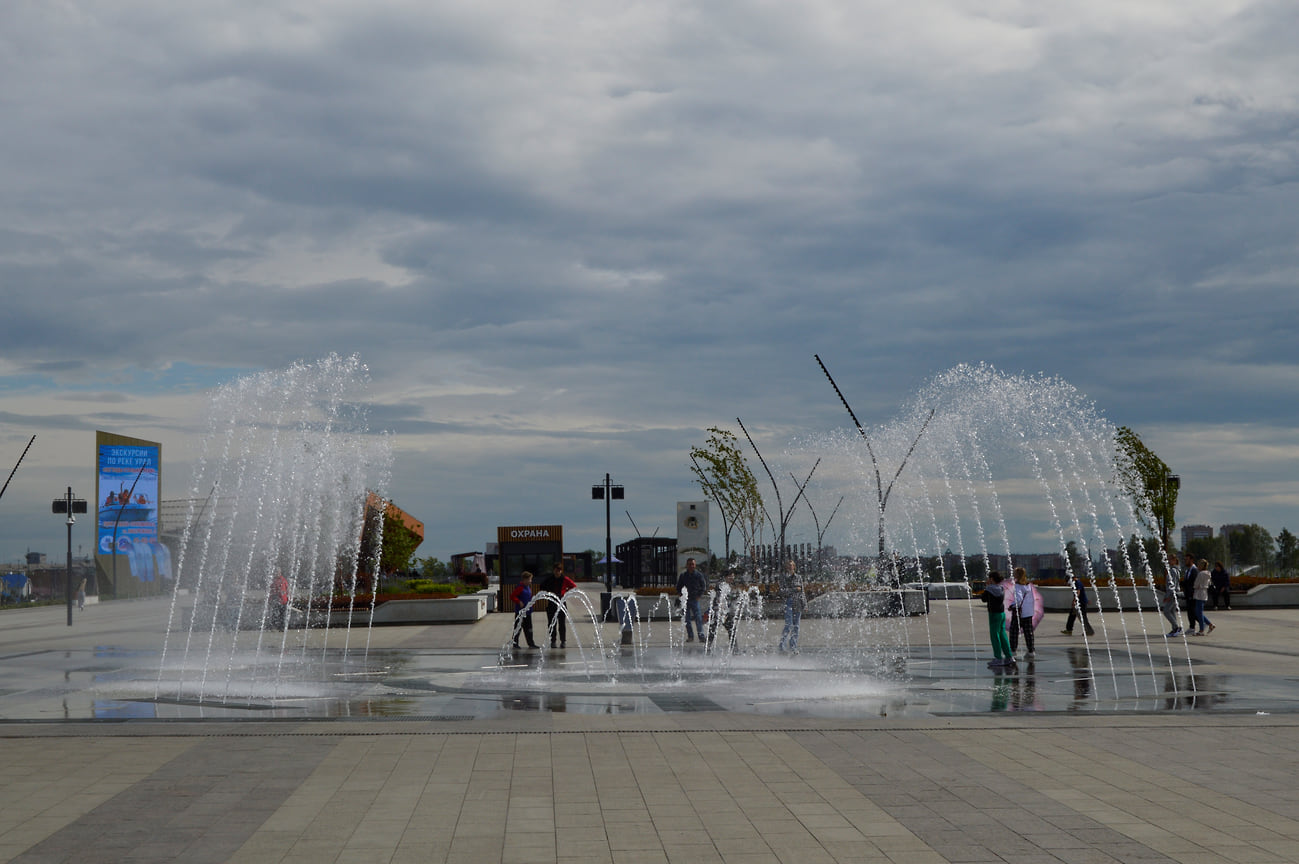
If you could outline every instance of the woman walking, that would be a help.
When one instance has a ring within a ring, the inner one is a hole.
[[[1201,559],[1198,563],[1198,571],[1193,588],[1193,613],[1192,624],[1198,624],[1199,629],[1197,635],[1204,635],[1213,631],[1215,627],[1204,614],[1204,610],[1208,597],[1208,589],[1211,579],[1207,560]]]

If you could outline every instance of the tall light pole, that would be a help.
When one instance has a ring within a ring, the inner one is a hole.
[[[592,500],[604,500],[606,504],[606,546],[605,565],[606,591],[611,594],[613,586],[613,561],[611,539],[611,499],[624,499],[624,490],[622,486],[611,484],[610,475],[606,473],[603,484],[592,486]]]
[[[64,498],[54,499],[52,506],[52,512],[56,514],[66,514],[67,536],[67,562],[66,585],[67,607],[67,626],[73,626],[73,599],[72,542],[72,527],[76,521],[74,513],[87,513],[87,502],[83,499],[74,499],[71,487],[68,487]]]

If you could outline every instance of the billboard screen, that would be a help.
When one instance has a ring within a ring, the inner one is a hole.
[[[97,551],[104,556],[115,553],[129,556],[136,547],[153,548],[158,542],[160,444],[113,436],[112,443],[105,440],[108,436],[101,432],[97,445]]]

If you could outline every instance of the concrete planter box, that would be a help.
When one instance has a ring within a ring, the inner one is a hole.
[[[970,586],[962,582],[935,582],[921,583],[915,582],[906,584],[906,588],[921,591],[927,591],[930,600],[964,600],[971,599]]]
[[[1128,586],[1117,588],[1118,599],[1116,603],[1115,589],[1100,585],[1094,588],[1089,585],[1086,592],[1090,602],[1088,608],[1089,613],[1097,610],[1098,606],[1103,611],[1136,610],[1139,602],[1141,610],[1158,610],[1157,592],[1148,585],[1135,588]],[[1066,613],[1073,608],[1074,597],[1072,589],[1067,586],[1037,586],[1046,611]]]
[[[1254,608],[1268,607],[1275,608],[1288,608],[1299,607],[1299,583],[1279,583],[1253,586],[1246,594],[1233,590],[1231,594],[1231,603],[1233,608],[1239,607]]]
[[[900,591],[882,590],[878,591],[832,592],[817,596],[808,602],[804,617],[820,618],[859,617],[896,617],[900,615],[918,615],[927,612],[925,592],[918,589],[904,589]],[[783,617],[783,605],[777,605],[775,617]]]
[[[894,617],[900,614],[913,615],[924,614],[927,610],[924,591],[905,589],[900,592],[895,591],[830,592],[810,598],[804,612],[805,618],[869,617]],[[671,615],[673,620],[683,620],[678,598],[670,594],[667,601],[661,595],[649,596],[640,595],[636,597],[637,614],[641,621],[668,621],[668,604],[672,600]],[[764,617],[771,619],[782,619],[784,615],[784,603],[776,598],[765,602],[763,606]],[[617,607],[622,595],[615,595],[608,620],[617,621]]]
[[[488,598],[481,593],[476,593],[453,598],[437,599],[403,599],[384,602],[375,608],[371,620],[369,607],[354,610],[352,614],[352,626],[363,625],[371,621],[376,625],[399,624],[472,623],[486,616],[488,609]],[[347,623],[347,610],[335,610],[331,618],[331,627]]]

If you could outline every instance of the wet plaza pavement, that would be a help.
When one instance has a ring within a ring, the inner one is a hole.
[[[0,668],[0,722],[21,720],[431,718],[473,720],[518,711],[616,715],[710,711],[826,719],[878,716],[931,717],[992,712],[1083,713],[1183,711],[1283,713],[1299,708],[1299,691],[1291,667],[1299,646],[1285,643],[1294,609],[1224,613],[1214,635],[1185,639],[1146,634],[1149,621],[1110,615],[1105,631],[1090,638],[1056,636],[1046,620],[1039,635],[1036,656],[1007,671],[987,668],[988,649],[977,641],[967,603],[937,604],[928,619],[881,619],[847,637],[842,622],[806,620],[801,654],[773,651],[771,633],[761,628],[742,635],[733,650],[687,642],[665,621],[646,625],[633,645],[620,645],[615,625],[574,625],[569,648],[508,651],[510,616],[492,615],[472,625],[376,628],[367,632],[292,631],[282,640],[245,633],[229,651],[208,644],[207,634],[165,636],[166,604],[155,600],[101,604],[78,614],[72,627],[60,626],[62,609],[8,612]],[[957,636],[941,645],[933,634]]]
[[[1221,613],[1214,635],[1190,640],[1150,638],[1140,618],[1096,620],[1113,638],[1065,637],[1045,621],[1034,661],[1011,674],[993,672],[968,606],[936,604],[932,617],[880,624],[873,635],[893,638],[890,649],[844,653],[832,622],[806,621],[802,654],[770,651],[770,633],[760,632],[734,657],[711,656],[664,628],[652,632],[643,647],[612,647],[613,630],[603,634],[608,653],[585,657],[595,633],[570,630],[569,649],[501,655],[510,619],[496,614],[472,625],[381,627],[342,651],[339,634],[302,633],[303,642],[267,689],[266,661],[237,651],[211,663],[159,662],[164,603],[136,600],[88,607],[68,628],[58,608],[0,612],[0,861],[35,862],[564,862],[568,864],[829,864],[833,862],[1068,864],[1131,862],[1278,864],[1299,860],[1299,716],[1295,712],[1298,609]]]

